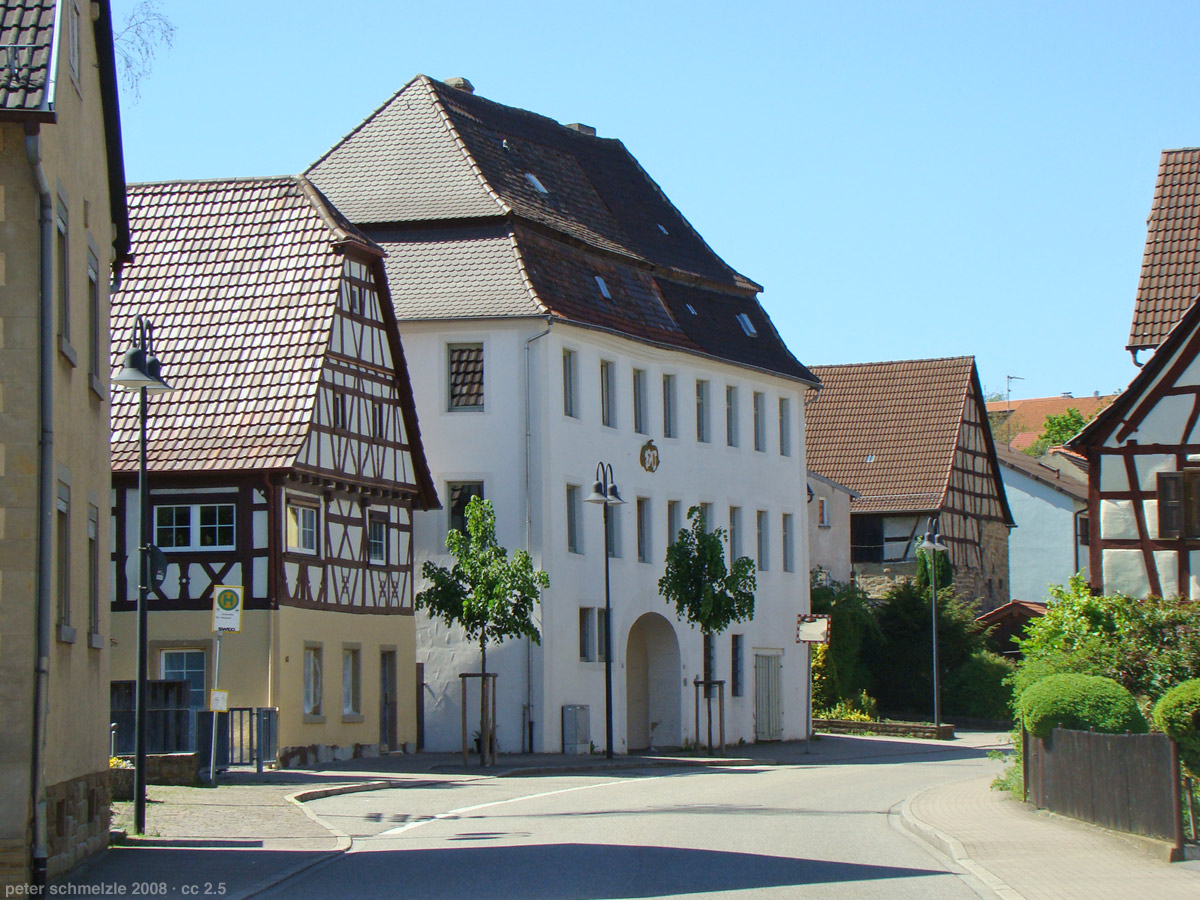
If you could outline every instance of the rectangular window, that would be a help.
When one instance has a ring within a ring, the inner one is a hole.
[[[769,526],[766,511],[759,510],[756,514],[757,548],[757,568],[762,571],[768,570]]]
[[[732,697],[739,697],[743,696],[744,677],[743,672],[744,644],[744,636],[740,634],[731,634],[731,645],[730,692]]]
[[[375,565],[386,565],[388,560],[388,544],[387,540],[388,522],[387,513],[373,512],[368,515],[368,562]]]
[[[668,545],[675,543],[677,541],[679,532],[682,527],[682,515],[681,502],[677,500],[667,500],[667,528],[668,532],[667,541]]]
[[[597,639],[596,658],[599,662],[607,661],[608,621],[606,610],[599,607],[596,611],[596,621],[597,625],[596,632]]]
[[[819,527],[827,528],[831,526],[828,503],[827,498],[817,497],[818,515],[818,523]]]
[[[371,406],[371,433],[373,438],[381,441],[387,438],[386,428],[385,404],[379,400],[373,400]]]
[[[74,80],[78,81],[80,72],[80,11],[74,2],[67,4],[66,22],[67,36],[68,61],[71,75]]]
[[[448,344],[448,407],[450,411],[480,411],[484,409],[484,363],[482,342],[469,344]]]
[[[348,419],[348,399],[346,395],[338,393],[333,395],[332,399],[333,413],[333,428],[339,431],[343,431],[347,430],[349,426]]]
[[[89,251],[87,263],[88,289],[88,371],[94,378],[99,379],[101,372],[102,346],[101,336],[103,323],[100,302],[99,275],[99,266],[95,255]]]
[[[449,500],[448,507],[448,530],[457,531],[466,534],[467,530],[466,511],[467,506],[472,498],[477,496],[481,498],[485,498],[483,482],[448,482],[446,494]]]
[[[639,434],[647,434],[646,385],[646,374],[645,370],[634,368],[633,373],[633,399],[634,431]]]
[[[562,360],[563,394],[563,414],[569,417],[578,418],[577,386],[577,356],[575,351],[564,348]]]
[[[734,447],[738,446],[738,405],[737,388],[733,386],[726,386],[726,434],[727,446]]]
[[[360,716],[362,708],[361,699],[361,650],[357,648],[343,648],[342,712],[343,716]]]
[[[66,207],[60,200],[57,205],[56,226],[56,258],[58,281],[58,289],[59,337],[65,342],[69,343],[71,338],[70,319],[70,293],[69,289],[70,275],[68,236],[68,220]]]
[[[663,434],[665,438],[677,438],[676,400],[675,379],[674,374],[664,374],[662,380],[663,408]]]
[[[70,487],[60,482],[58,486],[56,513],[57,588],[58,592],[58,623],[61,628],[69,628],[71,624],[71,606],[70,591],[71,587],[70,520]]]
[[[89,503],[87,528],[88,540],[88,583],[89,635],[98,635],[100,628],[100,575],[99,530],[99,509]]]
[[[779,400],[779,451],[781,456],[791,456],[791,426],[790,399],[782,396]]]
[[[603,360],[600,363],[600,387],[601,421],[604,426],[616,428],[616,421],[614,371],[614,365],[611,361]]]
[[[765,452],[766,448],[765,396],[762,392],[753,392],[753,399],[754,449],[759,452]]]
[[[596,657],[595,631],[596,609],[581,607],[579,611],[579,655],[580,661],[587,662],[595,661]]]
[[[566,518],[567,548],[570,553],[582,553],[581,503],[579,485],[566,485]]]
[[[304,715],[320,716],[322,711],[322,696],[323,692],[322,675],[322,647],[318,645],[304,647],[304,667],[303,671],[304,685]]]
[[[215,504],[165,505],[154,508],[155,544],[163,550],[230,550],[235,548],[235,503]]]
[[[606,519],[606,543],[608,555],[615,558],[621,556],[620,529],[620,506],[610,506],[604,507],[607,512]]]
[[[637,557],[639,562],[650,562],[651,549],[650,526],[650,502],[648,498],[638,497],[636,501]]]
[[[207,653],[201,649],[173,649],[162,651],[160,655],[160,676],[163,680],[178,681],[186,681],[189,686],[189,707],[194,710],[206,709],[208,705],[206,686],[207,680],[206,661]]]
[[[742,511],[740,507],[731,506],[729,509],[729,553],[731,562],[742,555],[741,550],[742,522]]]
[[[1089,519],[1087,515],[1078,517],[1078,544],[1081,546],[1089,546],[1090,542]]]
[[[313,506],[290,503],[286,505],[286,527],[287,549],[292,552],[314,554],[318,553],[318,509]]]
[[[696,384],[696,437],[698,442],[706,443],[710,442],[711,438],[709,423],[709,381],[697,379]]]
[[[707,502],[699,504],[700,517],[702,528],[706,533],[713,527],[712,504]]]
[[[785,572],[794,572],[794,549],[793,518],[792,514],[784,513],[781,520],[782,554],[782,567]]]

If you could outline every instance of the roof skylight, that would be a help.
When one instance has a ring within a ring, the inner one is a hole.
[[[697,314],[695,308],[689,303],[685,304],[686,308],[690,314],[695,315]]]
[[[663,235],[669,235],[668,229],[660,223],[657,226],[657,227]]]
[[[540,180],[535,174],[527,172],[524,177],[534,189],[543,194],[547,194],[549,193],[548,189],[544,186]]]
[[[757,337],[757,331],[754,325],[746,313],[738,313],[735,317],[737,321],[741,326],[746,335],[753,337]]]
[[[605,299],[611,300],[612,297],[608,287],[603,277],[599,275],[594,276],[594,277],[601,296]]]

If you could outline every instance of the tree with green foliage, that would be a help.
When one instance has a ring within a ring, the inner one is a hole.
[[[416,595],[415,605],[450,625],[460,625],[469,641],[479,643],[481,654],[481,673],[487,673],[486,654],[488,643],[500,644],[509,637],[525,636],[540,644],[540,634],[533,622],[533,608],[540,598],[540,591],[549,587],[549,576],[543,571],[534,569],[530,555],[524,550],[517,550],[510,559],[507,549],[497,545],[495,515],[491,502],[475,495],[466,506],[466,533],[453,529],[446,536],[446,545],[456,562],[449,570],[427,560],[421,571],[429,586]]]
[[[1200,679],[1192,679],[1174,686],[1160,698],[1153,709],[1153,718],[1157,728],[1178,744],[1181,758],[1193,776],[1200,777]]]
[[[1049,448],[1062,445],[1081,432],[1089,420],[1077,408],[1071,407],[1061,414],[1047,416],[1044,422],[1041,434],[1024,452],[1032,456],[1041,457]]]
[[[923,592],[928,592],[930,588],[930,555],[926,550],[918,548],[916,552],[916,572],[914,582],[916,588]],[[940,595],[943,590],[952,586],[954,574],[948,552],[935,553],[937,582]]]
[[[675,541],[667,547],[664,573],[658,583],[659,592],[669,605],[674,603],[677,619],[697,627],[706,638],[721,633],[730,625],[753,618],[756,584],[754,560],[744,556],[734,559],[731,566],[726,566],[727,533],[721,528],[708,530],[699,506],[692,506],[686,514],[691,523],[690,529],[680,529]],[[704,680],[713,681],[710,654],[704,653]]]
[[[1200,677],[1200,607],[1182,598],[1134,598],[1121,594],[1094,596],[1083,577],[1075,574],[1065,586],[1052,586],[1045,615],[1028,623],[1025,638],[1018,642],[1024,658],[1014,679],[1016,694],[1046,675],[1065,672],[1106,676],[1118,682],[1136,696],[1157,699],[1173,686],[1191,678]]]
[[[814,655],[814,704],[820,709],[834,706],[840,702],[854,700],[870,687],[871,673],[863,648],[868,639],[878,639],[878,628],[865,592],[854,585],[837,582],[824,582],[817,569],[810,574],[811,609],[813,613],[830,615],[830,643],[817,648],[823,652]]]
[[[1132,694],[1113,680],[1100,676],[1073,674],[1057,674],[1044,678],[1024,691],[1017,700],[1021,723],[1028,732],[1036,737],[1047,738],[1055,727],[1075,730],[1093,730],[1103,733],[1146,733],[1149,727]]]

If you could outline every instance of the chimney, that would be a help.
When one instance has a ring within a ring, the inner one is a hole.
[[[473,94],[475,89],[472,84],[467,78],[457,76],[448,78],[444,81],[449,87],[463,91],[469,94]]]
[[[587,136],[596,136],[596,130],[594,127],[580,123],[571,123],[564,126]]]
[[[1069,391],[1065,391],[1067,392],[1062,392],[1062,397],[1064,398],[1073,399],[1073,393]]]

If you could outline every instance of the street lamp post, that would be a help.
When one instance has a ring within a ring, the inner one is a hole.
[[[130,347],[125,353],[122,370],[112,379],[113,385],[122,389],[138,392],[140,436],[139,451],[139,583],[137,607],[137,674],[135,694],[135,708],[134,831],[139,834],[145,833],[147,722],[146,710],[148,687],[148,594],[151,577],[151,534],[147,477],[147,441],[148,395],[166,393],[174,389],[162,379],[160,362],[153,354],[151,321],[140,315],[134,321]]]
[[[603,505],[604,543],[605,601],[605,633],[604,640],[605,662],[605,708],[606,758],[613,759],[613,721],[611,614],[610,567],[609,507],[619,505],[625,502],[620,496],[617,486],[613,480],[613,471],[611,465],[601,462],[597,464],[596,477],[591,495],[586,498],[586,502]]]
[[[941,537],[934,527],[935,523],[931,518],[930,522],[931,530],[926,533],[919,549],[926,551],[929,556],[931,595],[932,664],[934,725],[940,728],[940,686],[938,640],[937,585],[937,552],[948,549],[941,543]]]

